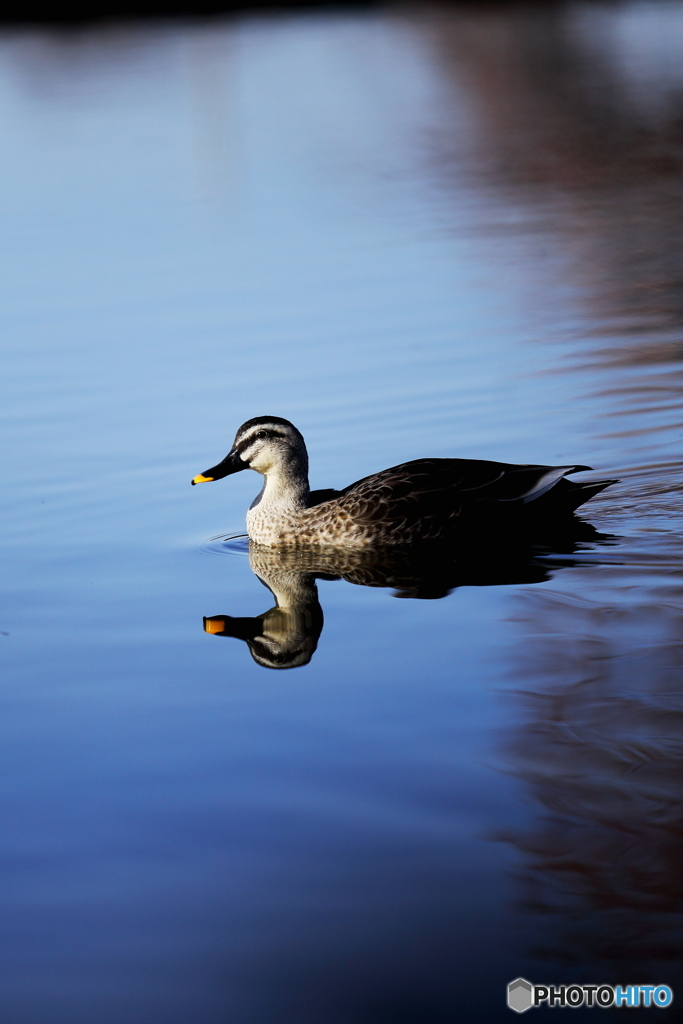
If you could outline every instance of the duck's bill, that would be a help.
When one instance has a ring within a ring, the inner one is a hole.
[[[204,631],[213,635],[217,635],[225,632],[226,626],[226,617],[224,616],[203,617]]]
[[[192,485],[204,482],[211,482],[233,474],[248,468],[247,463],[243,462],[239,455],[235,452],[231,451],[222,462],[198,475],[191,480]]]
[[[203,617],[204,630],[206,633],[246,640],[251,640],[260,635],[263,629],[263,616],[247,617],[233,617],[225,615]]]

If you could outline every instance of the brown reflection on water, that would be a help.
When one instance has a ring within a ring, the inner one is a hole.
[[[638,963],[680,959],[683,954],[683,804],[680,797],[683,762],[683,696],[681,692],[683,589],[661,589],[656,601],[596,602],[557,593],[522,594],[516,620],[529,635],[520,648],[516,674],[521,682],[513,700],[524,721],[509,731],[503,745],[506,767],[523,782],[534,803],[535,819],[531,825],[501,836],[518,850],[523,912],[534,922],[534,956],[572,961],[606,960]]]
[[[494,237],[510,230],[526,233],[530,274],[547,283],[541,249],[555,257],[556,286],[570,288],[576,315],[570,324],[550,321],[545,341],[565,346],[551,373],[576,372],[580,392],[595,400],[596,435],[615,455],[622,478],[622,537],[613,567],[578,576],[566,594],[544,590],[517,595],[515,619],[524,637],[515,655],[515,708],[522,720],[508,731],[502,745],[505,769],[520,779],[531,802],[532,823],[502,835],[516,850],[528,951],[539,958],[578,962],[613,961],[643,967],[643,961],[675,961],[683,957],[683,805],[680,798],[683,763],[682,627],[683,591],[674,579],[680,560],[680,443],[683,322],[683,5],[656,1],[649,3],[577,4],[436,8],[422,22],[425,37],[452,88],[453,112],[463,90],[475,107],[475,140],[466,162],[454,122],[432,141],[433,171],[443,189],[466,176],[491,195],[492,225],[496,202],[520,212],[519,222],[491,226]]]
[[[592,382],[605,407],[605,438],[628,440],[638,436],[671,442],[671,429],[680,430],[683,289],[683,6],[654,0],[650,3],[610,4],[507,5],[470,8],[436,8],[421,23],[436,60],[453,86],[453,110],[463,87],[474,106],[476,117],[474,152],[468,172],[474,182],[525,211],[529,232],[538,236],[540,248],[548,242],[563,263],[562,280],[572,287],[589,321],[568,329],[574,348],[564,368],[604,372]],[[444,130],[431,150],[436,174],[446,190],[450,177],[462,179],[463,156],[456,127]],[[651,464],[630,465],[635,475],[653,476]],[[675,456],[671,472],[681,472]]]
[[[547,184],[583,191],[590,187],[651,183],[654,178],[675,184],[683,165],[683,73],[667,66],[663,49],[671,46],[669,19],[681,32],[681,15],[672,4],[653,3],[648,5],[504,5],[482,11],[470,8],[435,12],[434,42],[439,46],[441,64],[461,80],[464,74],[478,101],[477,110],[488,145],[495,136],[497,173],[502,177],[535,186]],[[646,39],[635,40],[632,34],[654,28],[661,34],[649,47]],[[676,61],[681,53],[667,54]],[[673,43],[678,51],[681,38]]]

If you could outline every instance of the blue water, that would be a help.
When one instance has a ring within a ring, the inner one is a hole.
[[[681,858],[680,455],[683,16],[678,3],[286,13],[234,19],[5,30],[0,40],[3,373],[2,660],[0,971],[5,1024],[432,1024],[509,1019],[505,986],[519,974],[534,982],[667,983],[683,999]],[[427,455],[592,465],[598,475],[621,478],[583,511],[609,544],[586,543],[543,583],[460,587],[443,601],[393,600],[391,590],[320,581],[325,627],[309,665],[277,673],[257,665],[243,642],[204,634],[203,615],[254,616],[274,603],[237,549],[225,558],[210,538],[244,530],[244,514],[260,483],[250,472],[196,489],[189,479],[224,456],[241,421],[261,413],[287,416],[308,440],[314,487],[341,486],[386,466]]]

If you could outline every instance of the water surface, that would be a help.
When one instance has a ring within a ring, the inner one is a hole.
[[[537,982],[669,983],[682,995],[680,581],[680,454],[683,17],[679,3],[429,8],[265,16],[222,21],[105,25],[73,30],[7,29],[0,40],[3,372],[3,523],[2,910],[0,971],[7,1024],[155,1024],[427,1024],[508,1019],[504,986],[518,974]],[[587,465],[622,482],[592,500],[584,516],[611,541],[548,557],[546,580],[460,586],[442,600],[393,599],[389,589],[319,581],[325,624],[309,664],[279,673],[256,664],[244,643],[203,633],[203,615],[257,616],[271,601],[241,552],[220,558],[211,537],[239,532],[259,481],[250,473],[195,489],[189,479],[224,455],[240,422],[260,413],[289,417],[309,442],[313,487],[340,486],[386,466],[427,455]]]

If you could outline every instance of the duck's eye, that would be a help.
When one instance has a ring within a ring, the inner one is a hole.
[[[264,439],[267,437],[267,433],[264,431],[260,431],[255,435],[255,439],[259,440]]]

